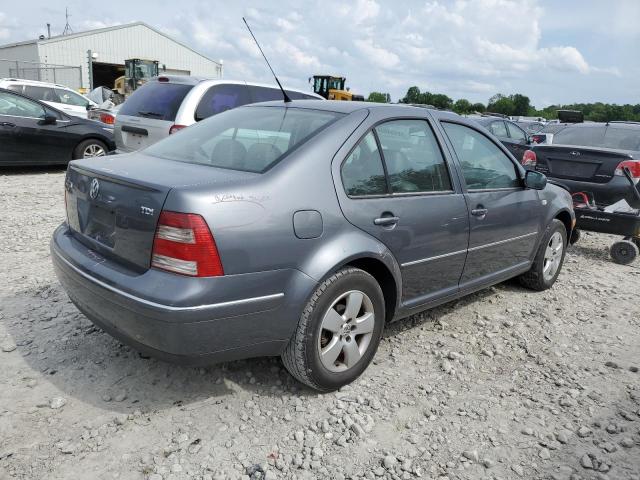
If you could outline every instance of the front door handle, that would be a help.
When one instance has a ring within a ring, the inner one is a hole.
[[[471,210],[471,214],[474,216],[480,217],[484,217],[488,213],[488,209],[480,207],[481,208],[476,208]]]
[[[385,216],[374,219],[374,224],[380,226],[389,226],[397,224],[399,220],[399,217],[393,216]]]

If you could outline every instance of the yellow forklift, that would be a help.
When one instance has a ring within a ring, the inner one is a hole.
[[[114,85],[114,90],[122,96],[127,97],[140,86],[147,82],[151,78],[159,75],[159,62],[155,60],[133,59],[127,59],[125,62],[125,75],[117,78]]]
[[[325,75],[314,75],[309,81],[313,80],[313,92],[329,100],[356,101],[364,101],[364,96],[351,93],[348,88],[345,89],[346,78],[337,76]]]

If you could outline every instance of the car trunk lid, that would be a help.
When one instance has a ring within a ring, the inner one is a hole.
[[[619,150],[591,147],[548,145],[540,145],[533,148],[537,156],[536,170],[554,178],[597,183],[607,183],[614,177],[616,168],[622,161],[634,159],[631,153]]]
[[[65,185],[65,197],[68,222],[75,238],[102,255],[135,270],[144,271],[150,267],[154,236],[159,217],[168,194],[173,188],[186,190],[201,185],[222,185],[239,180],[246,181],[247,173],[219,169],[202,165],[192,165],[137,153],[133,154],[74,161],[69,164]]]

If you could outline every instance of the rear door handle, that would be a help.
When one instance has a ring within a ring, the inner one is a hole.
[[[482,217],[486,215],[488,213],[488,209],[484,208],[477,208],[471,210],[471,214],[474,216]]]
[[[14,126],[15,128],[15,124],[14,124],[10,122],[0,122],[0,126],[13,128]]]
[[[381,217],[374,219],[374,223],[375,225],[384,226],[388,226],[397,224],[399,220],[399,217],[393,216],[384,216],[386,217]]]

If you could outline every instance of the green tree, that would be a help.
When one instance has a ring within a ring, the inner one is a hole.
[[[511,97],[500,94],[496,94],[490,98],[487,107],[487,111],[493,113],[498,113],[509,116],[514,115],[515,109],[515,105]]]
[[[482,113],[486,111],[486,107],[483,103],[477,102],[479,103],[474,103],[471,107],[471,111],[474,112]]]
[[[367,101],[371,102],[382,103],[389,103],[391,102],[390,93],[386,93],[376,92],[375,91],[370,93],[367,99]]]
[[[468,114],[472,112],[473,111],[472,107],[473,107],[471,103],[466,99],[458,99],[453,105],[453,111],[459,114]]]
[[[421,94],[420,90],[417,86],[413,86],[408,89],[407,93],[404,98],[399,101],[402,103],[411,103],[415,104],[420,103],[420,98]]]
[[[515,94],[510,96],[514,106],[514,110],[512,115],[523,116],[528,116],[531,112],[532,108],[530,105],[530,100],[527,96],[519,94]]]

